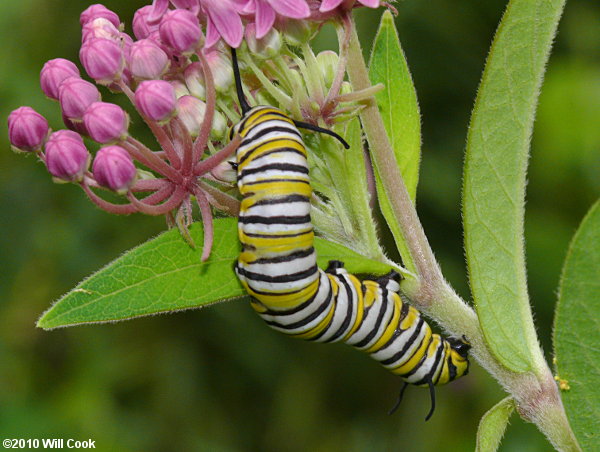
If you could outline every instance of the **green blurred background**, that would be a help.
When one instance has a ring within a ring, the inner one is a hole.
[[[327,346],[291,340],[265,327],[244,302],[108,325],[86,326],[47,332],[34,328],[35,321],[50,304],[88,274],[165,228],[164,219],[140,216],[114,217],[94,207],[77,187],[53,184],[40,162],[10,152],[5,125],[0,130],[1,209],[0,334],[0,438],[93,438],[98,450],[131,451],[388,451],[473,451],[476,428],[481,415],[504,395],[498,386],[476,363],[468,377],[437,391],[438,409],[430,422],[422,422],[430,406],[427,391],[410,388],[397,414],[388,417],[387,410],[393,405],[401,382],[366,356],[340,344]],[[583,0],[572,0],[566,7],[541,96],[532,147],[527,200],[526,237],[530,292],[539,335],[548,358],[551,354],[551,325],[560,270],[571,235],[600,190],[600,126],[600,62],[597,51],[600,40],[600,4]],[[460,205],[461,169],[468,119],[487,52],[505,1],[409,0],[397,4],[399,31],[418,92],[423,122],[423,156],[417,208],[445,274],[463,298],[470,299],[461,242]],[[39,88],[39,71],[46,60],[61,56],[78,62],[79,14],[90,2],[61,0],[0,1],[0,118],[21,105],[30,105],[47,117],[54,129],[62,127],[57,105],[44,98]],[[535,428],[514,416],[503,443],[502,451],[543,451],[552,449]],[[111,0],[104,3],[120,15],[129,32],[133,12],[146,2]],[[368,49],[380,12],[358,12],[364,46]],[[320,49],[333,46],[332,35],[326,31],[316,46]]]

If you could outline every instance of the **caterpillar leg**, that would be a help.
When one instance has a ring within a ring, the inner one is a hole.
[[[394,281],[398,283],[400,283],[403,279],[402,275],[395,271],[396,270],[391,270],[390,272],[382,276],[376,280],[380,285],[385,287],[388,282],[390,281]]]
[[[336,260],[333,260],[329,261],[328,265],[325,271],[327,273],[334,274],[338,274],[337,270],[343,268],[345,264],[341,261]]]

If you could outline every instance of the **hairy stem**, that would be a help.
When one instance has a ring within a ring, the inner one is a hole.
[[[399,223],[417,272],[417,278],[405,280],[401,288],[414,304],[432,317],[451,333],[465,335],[472,344],[472,356],[513,396],[519,413],[524,420],[535,423],[540,430],[559,451],[576,451],[580,449],[568,423],[556,384],[546,363],[538,376],[531,373],[516,373],[501,365],[492,355],[485,342],[476,313],[454,291],[444,279],[439,266],[430,247],[414,207],[410,199],[398,167],[380,114],[375,101],[372,97],[367,102],[360,115],[370,148],[372,159],[379,171],[384,189],[388,193],[392,209]],[[363,91],[371,86],[357,35],[353,28],[349,44],[347,70],[354,89]]]
[[[123,148],[127,150],[134,159],[139,161],[154,171],[164,175],[171,180],[180,183],[183,179],[180,173],[155,154],[139,141],[130,136],[128,136],[126,140],[120,143]]]
[[[379,171],[384,189],[390,196],[391,207],[399,223],[418,273],[419,295],[420,304],[427,306],[434,301],[433,294],[445,284],[440,268],[429,245],[413,204],[406,189],[379,111],[375,99],[372,97],[365,100],[365,106],[360,115],[370,148],[373,162]],[[355,90],[365,90],[371,88],[370,81],[355,27],[352,27],[348,50],[348,62],[347,66],[349,77]]]
[[[213,76],[210,68],[202,51],[197,52],[197,53],[203,72],[206,94],[206,104],[203,121],[198,134],[194,142],[191,156],[186,153],[184,156],[184,167],[189,167],[191,172],[195,163],[199,161],[203,154],[209,140],[215,111],[216,99],[216,94]],[[191,161],[185,161],[190,157]]]
[[[206,159],[199,162],[194,166],[193,175],[200,176],[212,170],[219,164],[234,154],[242,140],[241,136],[238,133],[224,148]]]
[[[179,168],[181,166],[181,162],[173,146],[173,144],[165,132],[160,125],[146,117],[140,113],[141,117],[151,130],[160,145],[165,152],[169,160],[175,168]],[[123,80],[119,80],[119,85],[122,90],[127,96],[135,108],[135,93],[127,86]]]

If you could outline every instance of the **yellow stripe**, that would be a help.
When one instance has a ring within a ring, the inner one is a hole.
[[[329,326],[335,312],[335,303],[329,303],[329,311],[327,314],[319,323],[309,330],[303,333],[297,334],[293,334],[294,337],[301,339],[310,339],[315,337],[322,332],[325,328]],[[339,292],[339,287],[332,275],[326,274],[329,280],[333,291],[332,296],[332,300],[336,300]]]
[[[348,338],[354,334],[361,324],[363,320],[364,308],[364,301],[363,297],[361,284],[359,280],[353,275],[349,273],[349,278],[356,291],[356,295],[358,298],[356,304],[357,311],[357,315],[354,324],[351,329],[346,335],[343,340],[345,342]]]
[[[311,230],[296,237],[279,237],[269,238],[249,237],[246,235],[240,234],[240,241],[243,247],[250,247],[258,249],[264,255],[266,249],[269,253],[276,254],[289,252],[295,249],[304,249],[309,248],[313,245],[314,239],[314,234]]]
[[[266,152],[277,150],[279,148],[290,148],[301,153],[305,157],[307,157],[306,149],[302,143],[296,140],[287,138],[287,134],[283,139],[272,138],[265,142],[261,143],[254,143],[245,148],[239,147],[237,153],[238,173],[246,167],[251,162],[262,156]],[[242,162],[241,161],[245,155],[249,153],[253,151],[253,155]],[[282,153],[290,152],[289,149],[281,149]]]
[[[402,330],[406,330],[410,328],[418,322],[420,317],[420,313],[416,309],[411,306],[409,306],[408,312],[406,316],[400,323],[400,327]],[[426,324],[426,322],[423,323]]]
[[[260,123],[271,119],[275,119],[293,124],[293,121],[279,109],[266,107],[268,108],[261,108],[254,112],[249,116],[244,124],[244,130],[250,129],[256,125]],[[282,114],[285,116],[280,116]]]
[[[377,299],[379,294],[378,292],[379,284],[374,281],[370,280],[366,280],[362,282],[366,289],[364,296],[364,305],[365,309],[372,306]]]
[[[310,184],[305,183],[308,177],[297,177],[287,178],[285,179],[292,179],[284,182],[278,181],[269,181],[268,179],[263,182],[262,181],[256,184],[246,185],[240,188],[240,192],[244,198],[241,203],[241,209],[246,209],[250,207],[255,203],[261,200],[295,194],[303,195],[307,197],[311,196],[312,192]]]
[[[278,310],[291,309],[301,304],[310,298],[318,288],[319,278],[301,290],[293,293],[279,292],[281,295],[269,295],[259,294],[253,291],[249,286],[245,285],[249,295],[257,299],[266,306],[271,309]],[[270,292],[274,294],[278,292]]]
[[[394,305],[393,307],[394,311],[392,318],[388,325],[383,334],[377,342],[367,349],[365,349],[365,352],[372,353],[380,348],[388,342],[391,337],[398,326],[399,321],[402,302],[397,294],[393,294],[396,295],[393,297]],[[383,302],[387,302],[384,299]]]
[[[298,231],[303,235],[292,237],[281,237],[275,236],[272,238],[261,238],[249,237],[242,232],[240,234],[239,238],[242,245],[259,249],[269,249],[269,253],[283,253],[298,248],[308,248],[313,245],[314,239],[314,233],[312,229],[304,231]]]
[[[426,328],[426,333],[424,339],[417,349],[413,354],[408,361],[394,368],[390,369],[394,374],[401,375],[405,374],[411,371],[419,362],[423,356],[427,351],[432,332],[428,325],[425,322],[424,325]]]
[[[254,127],[263,123],[267,121],[274,120],[285,122],[293,125],[293,121],[289,117],[285,116],[285,117],[279,116],[283,112],[273,109],[269,110],[264,110],[257,112],[250,116],[244,125],[244,128],[241,132],[242,135]]]
[[[450,345],[447,341],[443,341],[444,353],[442,365],[442,368],[438,377],[438,380],[436,384],[444,384],[449,382],[450,380],[448,361],[446,358],[451,352]]]

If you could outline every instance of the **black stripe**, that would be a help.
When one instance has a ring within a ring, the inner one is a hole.
[[[249,158],[249,156],[258,150],[260,150],[264,145],[279,141],[289,141],[291,138],[283,136],[285,137],[274,137],[251,148],[247,150],[242,158],[238,160],[238,166],[242,163]],[[282,149],[289,149],[289,151],[296,150],[288,146],[282,146],[277,149],[278,153]],[[238,154],[243,151],[241,143],[237,151]],[[304,143],[299,143],[302,145]]]
[[[314,247],[311,246],[310,248],[292,252],[290,254],[267,258],[260,258],[253,261],[248,261],[245,263],[249,265],[258,264],[265,264],[282,263],[286,263],[296,259],[300,259],[309,256],[314,253]]]
[[[264,180],[249,182],[244,183],[245,186],[254,185],[264,184],[266,183],[289,182],[294,182],[306,184],[310,184],[308,180],[296,179],[285,178],[282,178],[278,179],[272,179]],[[254,192],[251,192],[244,194],[244,198],[247,198],[255,194]]]
[[[276,132],[287,133],[292,134],[298,137],[301,142],[302,140],[301,134],[293,126],[289,127],[279,126],[268,126],[250,136],[246,135],[240,144],[240,147],[244,147],[249,145],[255,141],[270,133]],[[252,130],[259,125],[255,125],[249,130],[248,134],[254,131]],[[282,139],[284,137],[273,137],[278,139]],[[290,137],[285,137],[288,139]]]
[[[402,334],[404,330],[401,329],[400,324],[405,318],[409,310],[409,305],[406,303],[402,303],[402,307],[400,311],[400,316],[398,320],[398,326],[388,341],[381,347],[380,347],[378,351],[383,350],[392,345],[397,337]],[[410,329],[410,326],[406,329]]]
[[[238,160],[238,168],[244,162],[249,159],[259,160],[272,154],[285,152],[300,155],[302,159],[306,160],[306,155],[301,151],[292,147],[287,146],[277,147],[268,151],[262,149],[263,146],[270,143],[274,141],[281,141],[281,138],[274,138],[255,147],[245,153],[244,154],[241,159]],[[261,154],[257,156],[254,154]]]
[[[271,315],[282,316],[291,315],[301,311],[311,305],[318,294],[320,289],[321,283],[321,278],[319,278],[319,282],[316,290],[311,297],[304,302],[297,306],[291,309],[281,311],[273,310],[268,308],[261,314],[267,314]],[[295,291],[286,293],[287,294],[296,293],[299,291]]]
[[[442,340],[439,345],[435,356],[433,365],[432,365],[431,369],[425,377],[421,380],[415,383],[417,385],[424,384],[430,381],[432,381],[432,378],[438,366],[442,356],[444,347],[443,346],[443,340]]]
[[[345,318],[342,324],[339,328],[330,339],[327,340],[327,342],[333,342],[338,338],[345,332],[349,325],[351,321],[355,303],[358,304],[354,296],[349,283],[344,277],[337,277],[339,285],[340,281],[345,288],[348,295],[348,305]],[[341,293],[338,290],[338,300]]]
[[[306,286],[297,289],[291,290],[284,292],[276,293],[278,292],[266,292],[251,288],[252,292],[259,295],[270,296],[288,296],[291,294],[299,293],[303,290],[305,290]],[[264,306],[264,304],[259,300],[258,300],[260,304]]]
[[[265,199],[258,201],[251,205],[246,208],[250,209],[257,206],[266,205],[272,205],[288,203],[299,202],[310,202],[309,197],[303,195],[295,194],[292,194],[281,197],[277,197],[270,199]]]
[[[422,317],[419,317],[417,326],[415,330],[402,349],[391,357],[379,362],[383,365],[391,364],[398,360],[406,354],[408,350],[415,341],[419,334],[422,328],[424,321]]]
[[[271,109],[274,107],[264,106],[260,110],[259,107],[255,107],[252,115],[249,115],[244,118],[239,127],[239,130],[244,130],[249,119],[256,114],[257,114],[254,119],[258,122],[251,127],[253,127],[265,121],[260,119],[265,116],[271,114],[276,115],[274,116],[279,116],[292,122],[291,118],[290,118],[281,112]]]
[[[261,224],[277,224],[294,225],[299,224],[310,223],[311,220],[310,215],[296,216],[276,216],[268,217],[255,215],[243,216],[241,214],[237,221],[243,224],[252,224],[256,223]]]
[[[402,375],[403,379],[412,375],[427,361],[428,357],[428,351],[434,336],[431,336],[425,348],[425,352],[422,355],[417,363],[406,373]],[[407,361],[413,358],[416,352],[409,357]],[[423,342],[423,340],[416,349],[419,350]],[[425,382],[425,379],[421,380]],[[415,384],[417,383],[412,383]]]
[[[452,353],[450,353],[447,359],[448,366],[449,370],[449,380],[451,381],[455,379],[457,375],[457,368],[454,363],[452,357]]]
[[[274,163],[270,164],[267,164],[257,168],[244,169],[239,173],[238,178],[241,179],[248,175],[270,170],[279,170],[283,171],[296,172],[304,174],[308,174],[308,168],[305,166],[293,164],[285,163]]]
[[[242,268],[238,269],[239,274],[243,275],[247,279],[257,281],[272,283],[279,283],[294,282],[309,277],[314,274],[318,272],[318,268],[316,264],[307,269],[300,272],[295,273],[276,276],[271,276],[259,273],[253,272],[248,271]]]
[[[400,315],[399,323],[403,321],[406,317],[409,311],[410,307],[407,303],[402,302],[401,314]]]
[[[275,321],[266,321],[267,324],[271,326],[275,326],[282,329],[286,329],[290,330],[299,328],[308,324],[319,316],[323,312],[325,311],[330,304],[332,296],[332,288],[330,283],[329,285],[329,290],[327,295],[316,311],[312,313],[308,316],[294,323],[286,325],[282,325]],[[309,340],[313,340],[312,338]]]
[[[380,310],[375,324],[373,328],[364,339],[360,341],[356,344],[353,345],[356,347],[364,347],[372,340],[379,330],[389,303],[387,296],[387,288],[380,286],[382,289],[382,296]],[[363,322],[365,319],[363,317]]]
[[[250,127],[254,127],[264,122],[268,121],[272,121],[274,119],[261,119],[265,117],[263,116],[271,115],[280,117],[287,121],[291,124],[293,124],[292,119],[283,113],[274,109],[271,107],[266,106],[260,110],[255,110],[255,113],[259,112],[259,114],[255,116],[254,120],[257,122]],[[240,126],[240,131],[247,127],[246,125],[250,117],[246,117]]]

